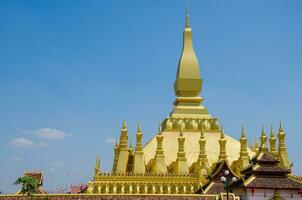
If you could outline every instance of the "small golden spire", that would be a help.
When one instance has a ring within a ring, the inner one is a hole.
[[[126,121],[124,120],[123,119],[122,128],[123,129],[127,129]]]
[[[251,138],[249,147],[252,151],[253,149],[253,145],[252,140]]]
[[[281,121],[280,123],[279,132],[277,136],[279,141],[278,150],[278,157],[280,161],[281,166],[285,167],[289,169],[291,168],[290,159],[289,161],[287,150],[285,141],[286,135],[283,128]]]
[[[141,126],[139,123],[138,125],[136,137],[136,149],[135,147],[136,152],[138,152],[142,151],[142,133]]]
[[[204,139],[205,138],[204,133],[204,125],[201,125],[200,139]]]
[[[245,138],[246,137],[245,134],[245,130],[243,125],[242,127],[241,138]]]
[[[126,152],[128,148],[127,140],[128,142],[128,132],[126,124],[126,123],[125,119],[122,124],[122,126],[120,138],[120,142],[119,146],[120,148],[125,150]]]
[[[156,153],[157,157],[159,155],[164,155],[163,152],[163,148],[162,144],[163,140],[163,137],[160,126],[159,127],[158,133],[156,137],[157,143],[157,148]]]
[[[263,152],[267,150],[266,141],[267,143],[267,138],[264,127],[262,127],[262,130],[260,139],[261,143],[260,147],[260,151]]]
[[[277,154],[276,143],[276,139],[274,133],[273,127],[271,125],[270,136],[269,140],[270,146],[270,152],[274,155],[276,156]]]
[[[247,139],[246,139],[244,127],[242,125],[242,131],[240,141],[240,155],[238,161],[239,161],[239,165],[241,170],[245,168],[245,167],[249,165],[249,158],[247,148]]]
[[[141,132],[141,126],[139,122],[137,130],[138,133]]]
[[[162,135],[162,132],[161,123],[159,123],[158,131],[158,135]]]
[[[280,120],[279,128],[279,132],[284,132],[282,122]]]
[[[220,134],[222,140],[223,139],[225,138],[223,126],[221,126],[221,136]]]
[[[98,175],[100,172],[100,157],[98,154],[96,157],[95,170],[95,175]]]
[[[179,137],[183,137],[183,128],[180,128],[180,130]]]
[[[271,126],[270,131],[270,137],[273,138],[275,137],[274,134],[273,126]]]
[[[259,152],[259,146],[257,140],[258,139],[255,139],[254,152],[257,153]]]
[[[132,140],[130,140],[130,142],[129,149],[133,149],[132,142]]]
[[[224,160],[228,159],[227,158],[226,149],[226,142],[227,142],[225,138],[223,127],[221,127],[221,133],[219,141],[220,148],[219,159],[218,159],[219,161]]]

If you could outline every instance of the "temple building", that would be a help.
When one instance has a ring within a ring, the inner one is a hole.
[[[173,109],[169,116],[163,120],[156,134],[146,144],[142,144],[143,133],[142,128],[138,125],[135,145],[129,144],[127,124],[123,121],[119,141],[115,144],[112,173],[102,173],[100,157],[97,157],[93,180],[88,183],[87,193],[111,194],[190,194],[199,192],[204,193],[220,193],[224,189],[223,184],[219,184],[219,175],[222,170],[228,169],[233,175],[239,179],[246,176],[247,169],[250,165],[251,159],[268,152],[278,160],[278,165],[284,169],[282,176],[287,176],[291,166],[287,153],[285,142],[285,133],[281,125],[276,138],[272,128],[269,140],[269,149],[266,145],[267,137],[263,128],[260,139],[260,148],[256,139],[255,146],[247,147],[248,141],[243,127],[239,141],[226,134],[220,125],[218,119],[212,116],[206,107],[202,104],[204,100],[201,96],[203,81],[198,60],[193,47],[192,36],[192,30],[190,24],[188,11],[186,11],[186,18],[183,36],[183,47],[178,66],[174,86],[174,92],[176,96]]]

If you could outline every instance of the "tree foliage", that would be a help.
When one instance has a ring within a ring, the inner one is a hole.
[[[22,185],[21,193],[28,195],[26,196],[31,196],[33,194],[38,192],[39,183],[38,180],[32,177],[24,176],[25,177],[20,177],[13,183],[16,185]]]

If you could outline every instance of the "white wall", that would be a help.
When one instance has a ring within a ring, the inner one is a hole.
[[[247,192],[241,191],[235,191],[236,194],[240,196],[242,200],[267,200],[273,197],[274,191],[275,190],[268,190],[256,189],[256,190],[252,196],[252,194],[250,188]],[[288,200],[302,200],[302,196],[296,191],[284,190],[279,190],[280,195],[285,199]]]

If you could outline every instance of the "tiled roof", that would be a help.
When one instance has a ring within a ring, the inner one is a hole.
[[[291,171],[288,169],[279,166],[279,160],[269,152],[264,152],[253,158],[251,162],[252,163],[249,167],[242,171],[245,176],[231,185],[230,187],[235,189],[236,187],[254,188],[281,189],[291,189],[298,190],[302,189],[302,183],[294,179],[289,177],[288,175]]]
[[[290,170],[284,168],[277,165],[271,165],[263,164],[261,165],[257,168],[253,170],[257,174],[275,174],[276,176],[279,175],[285,175],[290,173]]]
[[[268,152],[267,152],[260,154],[257,158],[257,162],[266,163],[279,163],[279,161],[275,156]]]
[[[217,162],[215,167],[211,174],[207,177],[209,180],[217,182],[221,182],[220,180],[221,176],[225,176],[224,175],[225,170],[227,170],[230,172],[229,176],[233,176],[238,178],[237,176],[232,170],[230,166],[226,160],[221,160],[223,161]]]
[[[302,184],[298,182],[287,177],[256,177],[246,185],[246,187],[253,188],[264,188],[281,189],[298,189],[296,190],[302,189]]]

